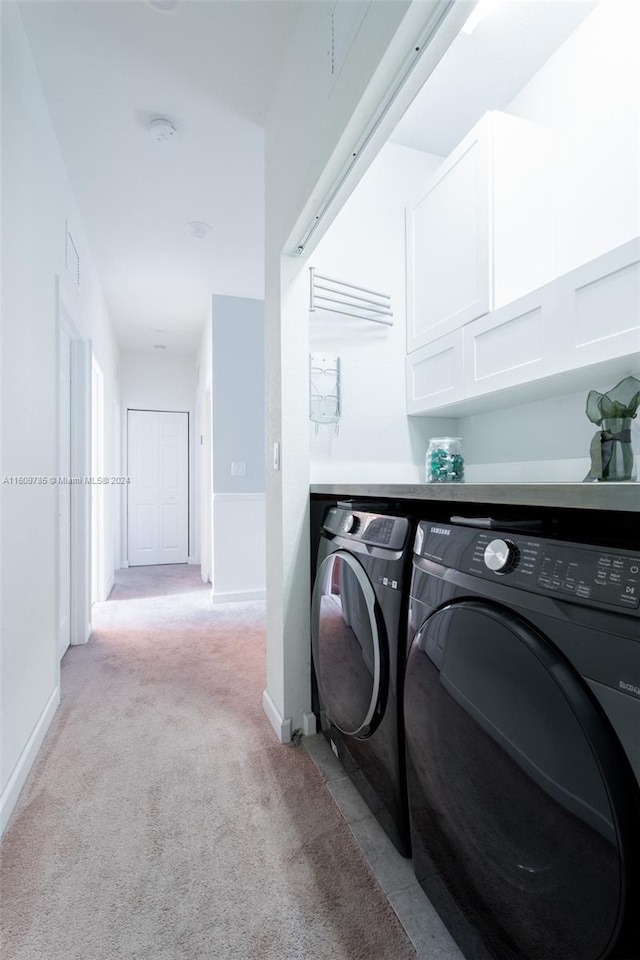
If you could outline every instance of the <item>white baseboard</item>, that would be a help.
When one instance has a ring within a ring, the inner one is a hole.
[[[194,557],[189,556],[187,559],[187,564],[190,565],[198,565],[200,564],[200,560]]]
[[[318,732],[317,723],[315,712],[303,713],[303,718],[302,731],[304,736],[313,736]]]
[[[0,835],[4,832],[25,782],[41,746],[46,733],[54,716],[60,701],[60,687],[56,686],[42,712],[22,752],[0,797]]]
[[[216,593],[213,589],[211,592],[211,602],[214,604],[228,603],[232,602],[257,600],[264,599],[267,592],[263,589],[252,591],[238,591],[223,593]]]
[[[273,728],[279,741],[283,744],[287,744],[291,742],[292,730],[292,723],[291,718],[284,719],[277,708],[266,689],[263,692],[263,709]]]
[[[121,563],[121,568],[125,568],[125,569],[129,567],[129,563],[128,560],[122,560]]]
[[[107,600],[115,584],[115,577],[112,575],[109,581],[106,586],[104,599]]]

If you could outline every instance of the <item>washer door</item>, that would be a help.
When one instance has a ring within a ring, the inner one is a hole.
[[[331,721],[342,733],[362,738],[372,733],[380,718],[381,695],[386,668],[384,636],[374,591],[363,567],[352,554],[340,550],[326,557],[318,571],[313,593],[312,634],[313,660],[322,701]]]
[[[414,637],[407,664],[404,705],[412,837],[417,876],[427,891],[435,868],[450,895],[481,936],[493,956],[502,960],[592,960],[605,957],[616,939],[626,899],[624,857],[616,797],[634,796],[634,788],[616,739],[582,681],[551,644],[515,614],[486,602],[462,601],[433,613]]]

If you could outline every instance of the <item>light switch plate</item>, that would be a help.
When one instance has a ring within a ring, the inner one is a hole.
[[[246,463],[243,461],[236,462],[231,462],[231,476],[242,477],[246,476]]]

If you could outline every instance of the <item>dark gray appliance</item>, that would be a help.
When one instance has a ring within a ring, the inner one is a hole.
[[[312,652],[322,729],[345,766],[346,771],[399,851],[407,857],[409,849],[401,712],[402,669],[406,644],[406,603],[412,539],[409,519],[338,506],[328,509],[322,525],[312,603]]]
[[[415,538],[404,698],[408,791],[414,864],[417,877],[467,957],[506,960],[592,960],[640,957],[639,915],[640,759],[640,552],[543,538],[531,533],[475,529],[446,523],[420,522]]]

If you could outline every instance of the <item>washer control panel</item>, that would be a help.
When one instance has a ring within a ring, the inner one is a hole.
[[[530,539],[516,535],[499,539],[490,534],[481,533],[477,535],[468,569],[472,573],[488,573],[508,579],[514,585],[562,594],[634,609],[640,605],[640,558],[591,548]]]
[[[535,593],[556,594],[579,601],[587,601],[635,610],[640,606],[640,554],[571,543],[535,538],[526,534],[491,531],[481,532],[468,528],[422,522],[419,526],[414,551],[425,558],[476,576],[497,581]]]

